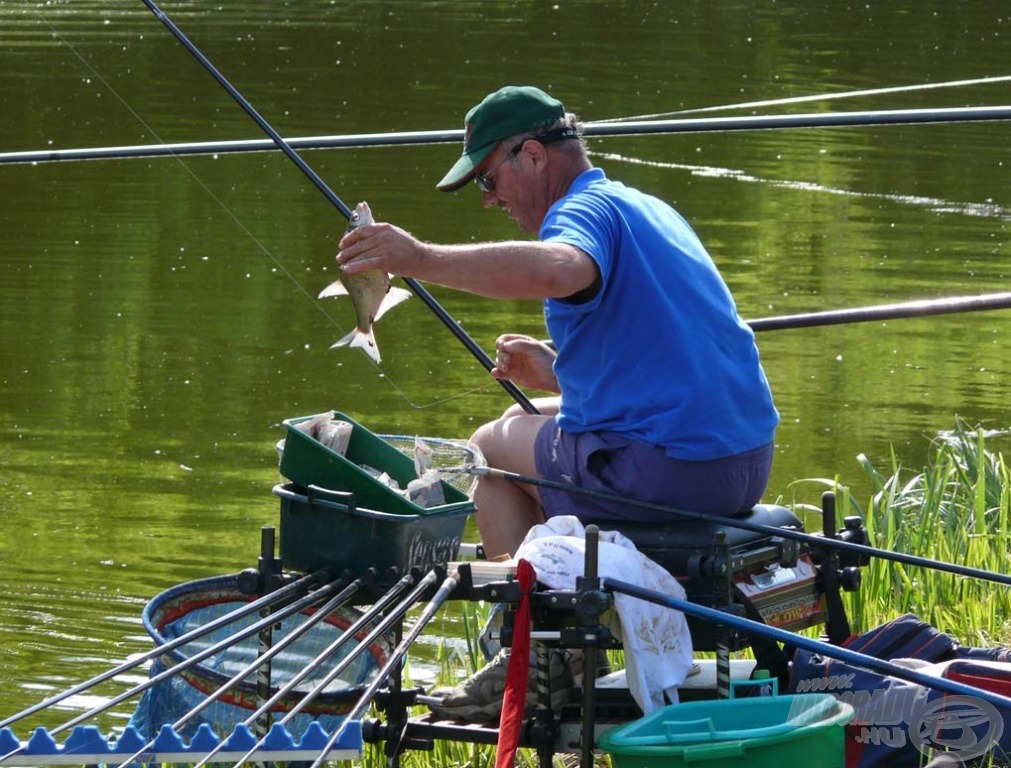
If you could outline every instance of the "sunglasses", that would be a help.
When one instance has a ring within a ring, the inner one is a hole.
[[[490,175],[495,171],[499,169],[505,162],[510,160],[520,152],[525,142],[521,142],[512,148],[500,162],[484,174],[474,173],[474,182],[484,194],[488,194],[493,193],[495,186],[494,178]]]
[[[475,184],[486,194],[493,193],[495,186],[495,181],[491,175],[507,161],[519,154],[527,140],[533,140],[545,145],[572,138],[577,138],[579,134],[575,129],[568,128],[554,131],[522,141],[511,149],[502,160],[484,174],[475,173],[473,179]]]

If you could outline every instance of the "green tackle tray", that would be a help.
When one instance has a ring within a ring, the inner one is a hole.
[[[413,460],[345,414],[333,410],[332,417],[352,424],[351,436],[345,455],[341,456],[296,427],[300,424],[315,418],[318,414],[284,420],[286,435],[280,461],[280,474],[304,489],[314,486],[354,494],[356,504],[362,507],[391,514],[428,516],[463,511],[470,513],[474,511],[473,503],[467,495],[445,481],[441,482],[446,504],[425,509],[370,475],[359,466],[363,464],[386,473],[404,489],[416,475]]]
[[[438,513],[423,515],[391,514],[357,507],[352,494],[312,486],[305,491],[289,483],[276,485],[272,492],[281,499],[280,526],[280,556],[285,567],[298,571],[313,572],[328,566],[360,576],[369,568],[375,568],[381,584],[390,568],[396,568],[403,574],[416,567],[426,572],[457,558],[469,511],[468,506],[446,505]]]

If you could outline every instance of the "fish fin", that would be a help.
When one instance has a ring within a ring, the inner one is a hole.
[[[364,332],[356,328],[329,348],[333,349],[337,347],[346,346],[353,348],[359,348],[377,364],[381,363],[381,357],[372,331]]]
[[[388,310],[411,297],[411,292],[405,289],[395,287],[391,287],[380,304],[372,321],[377,322]]]
[[[344,296],[348,295],[348,291],[341,281],[338,279],[327,286],[318,294],[317,298]]]

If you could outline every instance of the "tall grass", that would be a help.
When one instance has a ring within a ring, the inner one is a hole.
[[[1010,572],[1011,560],[1008,537],[1011,514],[1011,472],[1002,454],[989,448],[986,441],[997,436],[958,420],[954,430],[940,434],[933,442],[927,464],[919,472],[904,468],[892,449],[888,469],[878,470],[864,454],[857,460],[874,489],[866,506],[861,505],[840,480],[799,480],[830,485],[837,491],[839,516],[856,513],[864,518],[872,546],[1002,574]],[[874,558],[864,571],[860,590],[847,596],[850,619],[855,631],[869,629],[908,611],[969,645],[988,646],[1011,642],[1011,590],[995,583]]]

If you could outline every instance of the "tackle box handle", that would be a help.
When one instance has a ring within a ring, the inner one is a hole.
[[[358,507],[353,493],[335,490],[313,484],[308,486],[305,498],[310,505],[317,504],[347,512],[354,516],[380,521],[401,523],[421,519],[421,515],[409,515],[389,513]]]

